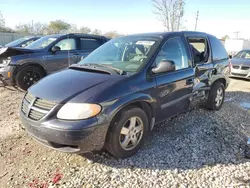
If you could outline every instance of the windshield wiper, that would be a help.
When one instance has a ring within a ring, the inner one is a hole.
[[[82,69],[87,71],[88,70],[93,70],[91,71],[99,72],[107,74],[111,74],[111,72],[107,70],[104,70],[99,68],[99,69],[95,67],[92,66],[94,65],[90,66],[83,64],[74,64],[68,67],[71,69]]]
[[[119,74],[121,75],[126,74],[126,72],[120,69],[112,67],[111,65],[103,64],[97,64],[100,66],[106,67],[115,71]]]
[[[112,67],[113,66],[105,64],[91,63],[88,63],[84,64],[81,65],[90,66],[102,67],[110,69],[114,71],[120,75],[122,75],[126,74],[126,72],[120,69]]]

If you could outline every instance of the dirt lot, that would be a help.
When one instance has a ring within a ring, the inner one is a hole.
[[[250,82],[242,80],[233,79],[227,91],[225,104],[221,110],[216,112],[212,112],[201,108],[197,109],[192,109],[185,113],[162,124],[156,126],[145,145],[139,153],[133,157],[123,160],[117,160],[105,153],[101,154],[72,155],[57,152],[46,148],[37,143],[33,140],[21,129],[18,117],[18,109],[23,93],[13,89],[0,88],[0,188],[19,187],[45,188],[52,187],[168,187],[250,187],[250,160],[244,159],[244,150],[246,146],[246,140],[250,127],[250,109],[248,109],[247,102],[250,102]]]

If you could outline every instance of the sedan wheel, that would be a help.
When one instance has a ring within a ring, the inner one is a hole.
[[[15,79],[18,87],[24,90],[26,90],[35,83],[45,76],[45,74],[43,70],[42,69],[35,66],[27,66],[22,68],[18,71],[18,72]]]

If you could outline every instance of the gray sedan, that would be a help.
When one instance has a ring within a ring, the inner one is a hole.
[[[231,72],[230,76],[233,77],[237,77],[241,78],[250,79],[250,50],[242,50],[234,56],[230,63]]]

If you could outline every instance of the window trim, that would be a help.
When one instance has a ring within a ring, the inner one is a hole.
[[[58,52],[64,52],[73,51],[77,50],[77,38],[71,37],[67,38],[63,38],[57,41],[55,41],[55,43],[51,46],[50,50],[51,52],[51,49],[55,46],[60,42],[67,39],[73,39],[75,42],[75,49],[69,50],[61,50]]]
[[[193,66],[197,66],[205,64],[209,64],[212,63],[212,51],[210,41],[208,37],[209,36],[202,35],[196,36],[190,35],[186,35],[185,38],[188,44],[188,46],[190,53],[192,57]],[[207,46],[208,44],[209,52],[209,56],[207,62],[201,63],[199,64],[195,63],[193,53],[191,47],[190,48],[189,38],[194,39],[202,39],[206,40]]]

